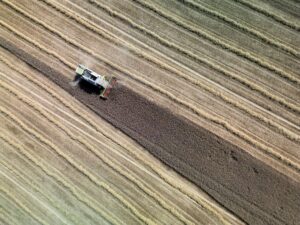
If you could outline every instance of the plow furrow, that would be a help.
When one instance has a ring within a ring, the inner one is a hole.
[[[39,82],[36,82],[32,77],[20,70],[15,67],[7,60],[1,57],[0,56],[0,61],[6,64],[7,66],[21,74],[29,80],[29,81],[42,88],[53,97],[59,101],[63,105],[71,110],[76,115],[80,118],[84,120],[87,124],[99,133],[115,143],[121,146],[125,149],[132,154],[140,161],[148,166],[157,175],[165,182],[173,187],[193,200],[197,202],[202,207],[207,209],[211,213],[215,214],[225,224],[227,224],[226,219],[222,215],[218,213],[218,209],[214,208],[211,204],[206,201],[208,200],[203,199],[187,190],[183,187],[177,182],[176,183],[171,179],[162,171],[151,163],[141,157],[141,155],[136,153],[138,152],[131,148],[133,147],[128,147],[129,143],[124,139],[118,139],[120,138],[114,140],[105,133],[105,129],[101,126],[95,126],[92,119],[85,113],[85,115],[83,118],[82,114],[73,107],[63,98],[58,95],[50,88],[46,86]]]
[[[14,94],[17,98],[36,110],[40,114],[52,123],[65,132],[67,136],[74,140],[85,147],[87,149],[105,164],[113,170],[124,177],[132,182],[146,194],[152,198],[160,205],[180,220],[187,224],[192,224],[191,222],[181,215],[181,214],[177,209],[170,206],[165,202],[163,198],[160,194],[156,193],[144,184],[129,173],[124,171],[123,169],[117,166],[117,164],[106,158],[101,154],[92,146],[82,138],[78,137],[71,132],[53,119],[52,119],[50,115],[30,102],[23,96],[23,97],[15,91],[10,86],[10,88],[4,84],[0,84],[4,88]],[[150,220],[143,216],[132,206],[127,203],[126,206],[131,210],[140,218],[144,221],[151,224]],[[126,200],[119,196],[120,199],[126,203]],[[109,185],[103,185],[105,187]],[[92,176],[92,174],[89,175]]]
[[[3,175],[5,174],[5,176],[13,186],[16,192],[19,193],[21,192],[17,190],[20,190],[27,194],[29,198],[30,203],[33,203],[33,200],[37,202],[50,214],[54,215],[56,219],[54,221],[60,220],[62,224],[69,224],[70,222],[74,224],[78,224],[76,220],[72,219],[68,212],[64,208],[60,206],[58,202],[54,200],[46,194],[42,193],[41,189],[37,188],[38,184],[26,174],[17,170],[19,169],[15,166],[8,160],[5,157],[1,156],[1,163]],[[13,140],[10,136],[5,138],[5,140],[1,134],[0,138],[1,140],[13,149],[14,149],[10,142],[9,144],[6,140]],[[63,213],[65,217],[64,218],[55,211],[57,210]],[[41,200],[37,195],[42,195],[43,200]],[[25,186],[19,184],[21,180]],[[31,189],[35,191],[31,193]],[[44,202],[45,198],[48,202]],[[49,208],[48,203],[51,203]],[[13,195],[18,196],[18,194]],[[56,210],[52,209],[55,208]],[[23,181],[26,180],[26,182]]]
[[[300,27],[299,24],[294,23],[288,20],[281,16],[276,14],[269,10],[267,10],[248,1],[246,0],[231,0],[238,2],[246,7],[247,7],[264,15],[288,27],[297,31],[300,31]]]
[[[291,73],[292,72],[287,72],[276,66],[264,59],[259,57],[255,53],[251,53],[240,48],[227,43],[228,41],[221,40],[221,37],[217,37],[211,33],[195,27],[184,22],[177,16],[162,10],[153,4],[140,0],[132,0],[143,7],[153,12],[170,21],[176,25],[207,40],[216,45],[235,54],[240,57],[246,59],[255,64],[276,74],[285,79],[298,86],[300,85],[300,81],[295,74]]]
[[[190,58],[199,63],[203,64],[227,77],[235,80],[249,89],[257,92],[263,96],[275,102],[277,102],[281,105],[289,109],[298,113],[300,112],[300,108],[293,104],[288,102],[283,98],[272,94],[253,82],[249,81],[250,80],[244,78],[239,74],[231,72],[221,66],[212,62],[209,58],[201,57],[177,45],[166,40],[153,32],[146,29],[125,16],[113,10],[106,6],[105,6],[94,0],[88,0],[93,4],[110,15],[118,19],[127,24],[133,28],[138,30],[146,34],[163,45],[169,48],[173,49],[181,54],[185,55]],[[202,88],[200,82],[194,79],[187,75],[174,71],[169,67],[166,69],[174,73],[180,77]],[[151,62],[156,64],[161,68],[166,68],[161,63],[158,63],[153,60],[148,60]],[[146,56],[142,58],[147,59]],[[201,76],[199,73],[197,76]],[[210,92],[212,91],[205,89]]]
[[[29,215],[28,215],[26,211],[25,211],[15,203],[14,202],[10,200],[8,196],[5,196],[5,193],[4,193],[0,191],[0,200],[3,205],[3,208],[1,205],[0,210],[0,221],[2,222],[4,222],[0,224],[7,225],[22,225],[22,222],[23,222],[28,221],[33,225],[39,225],[36,220]],[[13,215],[13,213],[18,213],[19,216],[22,216],[23,221],[21,222],[20,220]],[[4,207],[4,204],[6,204],[6,207]]]
[[[104,209],[100,205],[100,204],[93,200],[81,191],[64,175],[59,171],[53,167],[49,165],[50,164],[40,157],[36,156],[36,154],[29,148],[23,145],[21,145],[15,140],[9,136],[5,135],[4,132],[0,134],[0,139],[13,148],[23,159],[28,161],[33,166],[44,173],[48,177],[54,180],[56,183],[58,185],[68,192],[79,202],[83,204],[87,207],[93,211],[98,215],[105,216],[101,218],[104,219],[111,224],[122,224],[114,216],[106,214]],[[54,200],[48,193],[44,194],[41,188],[37,188],[38,184],[25,174],[20,171],[18,172],[21,173],[21,179],[17,180],[24,180],[25,177],[28,182],[26,182],[26,188],[31,187],[34,191],[34,193],[38,193],[44,197],[48,202],[60,212],[62,212],[69,222],[65,221],[65,225],[71,222],[73,224],[81,224],[83,223],[77,215],[71,213],[63,206],[59,202]],[[2,160],[4,166],[8,168],[12,171],[16,172],[18,171],[17,166],[15,169],[12,164],[6,163]]]
[[[24,151],[25,147],[18,146],[18,145],[11,142],[1,134],[1,139],[6,141],[14,147],[16,148],[24,154],[24,156],[41,168],[43,172],[44,172],[49,176],[54,178],[58,183],[62,185],[74,195],[78,200],[94,210],[101,215],[104,219],[108,221],[112,224],[123,224],[112,215],[109,215],[110,213],[105,212],[102,207],[100,208],[94,206],[95,202],[92,198],[87,197],[73,185],[66,181],[67,178],[63,179],[64,177],[59,171],[51,172],[45,165],[38,161],[31,155],[26,154]],[[37,139],[40,143],[44,144],[54,151],[58,155],[78,171],[85,176],[87,176],[82,170],[84,170],[80,164],[73,162],[75,161],[64,153],[52,143],[48,140],[35,131],[30,128],[17,118],[10,112],[4,108],[0,107],[0,112],[12,121],[18,126],[26,132],[30,134]],[[90,180],[88,176],[87,178]]]
[[[299,52],[293,48],[281,43],[278,41],[272,38],[270,38],[266,36],[260,32],[252,28],[245,26],[237,21],[230,18],[222,14],[217,11],[210,9],[192,0],[176,0],[180,2],[191,8],[217,18],[222,21],[242,31],[250,34],[254,36],[267,44],[271,45],[288,53],[298,58],[299,56]]]
[[[10,225],[16,225],[19,223],[15,221],[14,218],[13,218],[10,216],[8,211],[1,207],[0,208],[0,222],[1,224]]]
[[[132,77],[139,81],[140,80],[145,85],[151,88],[152,88],[162,94],[167,96],[167,97],[183,106],[187,107],[189,109],[193,112],[202,117],[210,121],[220,125],[229,131],[233,134],[263,151],[266,154],[280,161],[285,165],[290,167],[296,171],[300,171],[299,167],[294,163],[292,161],[281,155],[278,152],[254,139],[248,135],[240,132],[240,131],[230,124],[201,110],[193,105],[189,104],[184,101],[182,101],[172,94],[159,87],[139,78],[140,77]],[[94,53],[87,49],[87,51],[91,53],[91,55],[92,55],[100,60],[102,59]],[[113,65],[116,70],[124,72],[124,70],[116,65]],[[127,73],[131,75],[135,75],[128,72]]]
[[[177,210],[171,207],[171,208],[164,202],[161,196],[157,196],[153,193],[141,183],[133,177],[126,173],[121,169],[119,168],[109,160],[104,158],[101,154],[88,143],[84,140],[75,136],[61,125],[54,120],[45,112],[41,109],[39,109],[34,105],[23,97],[20,96],[17,92],[13,92],[13,90],[7,86],[5,87],[22,101],[27,104],[31,107],[35,109],[38,113],[42,115],[48,120],[53,123],[65,132],[71,139],[76,141],[84,146],[95,155],[108,166],[118,173],[120,174],[138,186],[140,189],[153,198],[164,208],[168,210],[178,218],[183,220],[187,224],[192,224],[180,215]],[[119,200],[127,207],[137,216],[143,221],[148,224],[153,224],[153,222],[139,213],[139,211],[132,206],[123,197],[118,194],[106,184],[99,182],[95,177],[80,166],[76,166],[86,172],[84,174],[93,182],[106,190],[115,197]],[[3,87],[6,85],[2,84],[0,85]]]
[[[43,219],[39,217],[32,212],[31,209],[20,200],[14,196],[14,195],[11,191],[11,190],[6,189],[2,184],[0,187],[0,193],[7,197],[10,201],[14,202],[19,208],[23,210],[31,217],[40,224],[45,225],[50,225]],[[0,172],[2,175],[4,174],[0,171]]]
[[[42,22],[37,20],[23,11],[21,11],[22,14],[39,24],[51,32],[58,36],[71,45],[76,47],[89,54],[93,56],[104,63],[136,80],[153,89],[157,91],[160,89],[156,89],[154,85],[148,82],[150,85],[146,84],[146,80],[142,79],[134,74],[127,71],[123,68],[109,61],[103,57],[96,53],[95,53],[84,46],[72,40],[63,34],[55,30]],[[276,129],[280,133],[291,140],[299,142],[299,136],[291,132],[287,129],[270,120],[265,118],[245,107],[225,96],[220,92],[215,91],[213,88],[207,86],[196,80],[191,81],[201,87],[205,90],[211,93],[232,105],[240,109],[259,120],[268,124]],[[177,74],[179,74],[185,79],[192,80],[189,76],[178,71],[169,66],[160,64],[160,66],[169,70]],[[0,21],[0,23],[19,36],[23,38],[25,36],[8,25]],[[38,44],[38,47],[47,53],[48,49],[43,47]],[[291,104],[290,106],[295,110],[296,108],[298,113],[300,110],[298,107]],[[36,43],[31,40],[26,40],[34,45]],[[178,102],[178,98],[173,98],[174,101]],[[61,56],[60,59],[67,63]],[[22,10],[17,7],[16,10]],[[171,95],[167,95],[168,97]]]
[[[294,224],[299,221],[300,177],[300,124],[298,120],[300,113],[300,79],[298,62],[300,58],[299,39],[300,25],[297,20],[299,7],[294,0],[226,0],[222,1],[198,0],[61,0],[0,0],[0,151],[0,224],[40,224],[44,225],[85,224],[142,224],[153,225],[164,224],[185,225],[212,224],[236,225],[249,224]],[[118,80],[106,100],[100,99],[99,92],[109,84],[110,76]],[[90,82],[85,82],[89,74],[76,69],[78,64],[97,73],[90,74]]]
[[[142,221],[147,224],[154,224],[152,221],[143,215],[134,207],[118,193],[114,190],[107,184],[100,181],[77,162],[72,158],[63,152],[55,146],[52,143],[45,139],[39,134],[29,128],[23,123],[19,120],[13,116],[8,111],[1,107],[0,106],[0,111],[11,118],[12,119],[14,119],[19,126],[27,132],[31,134],[35,137],[41,142],[48,146],[52,149],[64,159],[73,167],[78,171],[84,175],[89,180],[98,186],[102,188],[112,195],[114,197],[117,199],[127,208]],[[35,106],[31,103],[27,102],[30,106],[30,107],[34,108],[40,113],[46,117],[49,118],[49,116],[45,115],[43,111],[41,111],[41,109],[36,109]],[[50,122],[55,123],[53,119],[52,121]],[[76,140],[75,136],[72,138]],[[113,223],[116,224],[118,223]]]

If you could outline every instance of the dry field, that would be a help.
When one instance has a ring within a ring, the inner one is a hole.
[[[0,189],[0,224],[213,224],[300,224],[300,70],[300,4],[294,0],[110,0],[0,0]],[[102,74],[116,76],[119,82],[107,101],[100,100],[94,91],[84,85],[73,86],[74,72],[79,62]]]

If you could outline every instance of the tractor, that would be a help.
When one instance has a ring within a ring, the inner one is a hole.
[[[115,77],[111,77],[98,74],[82,65],[78,65],[78,66],[76,69],[76,75],[80,77],[79,78],[93,85],[98,88],[99,88],[100,92],[100,97],[104,99],[107,99],[108,96],[112,88],[113,88],[117,81]]]

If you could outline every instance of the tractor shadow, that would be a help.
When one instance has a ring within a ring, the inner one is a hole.
[[[101,91],[101,89],[100,88],[95,86],[80,78],[80,76],[76,75],[73,81],[72,80],[72,85],[73,83],[75,87],[76,86],[80,89],[89,94],[95,95],[99,95]]]

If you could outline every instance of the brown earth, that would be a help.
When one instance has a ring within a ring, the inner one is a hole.
[[[293,181],[248,154],[244,151],[217,136],[205,129],[195,125],[185,119],[178,117],[167,110],[157,106],[134,92],[129,88],[121,84],[112,92],[110,98],[106,101],[101,101],[91,87],[83,83],[77,88],[71,87],[67,78],[57,71],[5,40],[1,40],[1,45],[30,65],[35,68],[90,108],[100,116],[128,135],[165,163],[193,182],[241,219],[250,224],[297,224],[300,218],[298,213],[300,209],[300,184]]]
[[[141,224],[243,224],[202,191],[155,158],[137,143],[101,118],[43,75],[4,49],[0,47],[0,92],[1,96],[0,115],[0,185],[1,219],[7,224],[12,224],[6,221],[11,220],[14,225],[23,224]]]
[[[300,124],[299,23],[296,17],[298,6],[290,1],[285,1],[285,7],[281,7],[280,1],[258,0],[227,0],[221,1],[199,0],[85,0],[44,0],[34,1],[2,0],[0,4],[0,44],[12,53],[1,48],[0,56],[10,60],[9,70],[1,61],[1,105],[0,143],[5,147],[0,152],[1,161],[0,200],[7,207],[0,207],[1,212],[0,219],[7,223],[7,218],[11,218],[13,223],[21,225],[23,220],[30,224],[57,224],[65,219],[80,224],[84,221],[94,222],[103,216],[114,224],[241,224],[241,219],[250,224],[298,224],[300,172]],[[113,91],[110,99],[104,102],[97,97],[97,91],[81,82],[78,88],[70,85],[77,63],[82,63],[102,74],[109,74],[118,77],[120,85]],[[10,138],[27,150],[36,149],[32,155],[34,162],[28,163],[28,156],[13,153],[20,149]],[[32,133],[20,126],[19,120],[33,128]],[[170,167],[191,180],[198,188],[174,172]],[[231,215],[207,195],[203,190],[231,212]],[[78,194],[70,193],[66,187],[74,188]],[[21,211],[17,206],[18,200],[24,204]],[[20,216],[16,219],[13,215],[15,209]],[[39,86],[35,79],[42,80],[43,85]],[[25,195],[33,190],[36,195]],[[2,133],[6,135],[7,141],[3,141]],[[14,186],[9,179],[16,179]],[[35,133],[43,137],[38,140]]]

